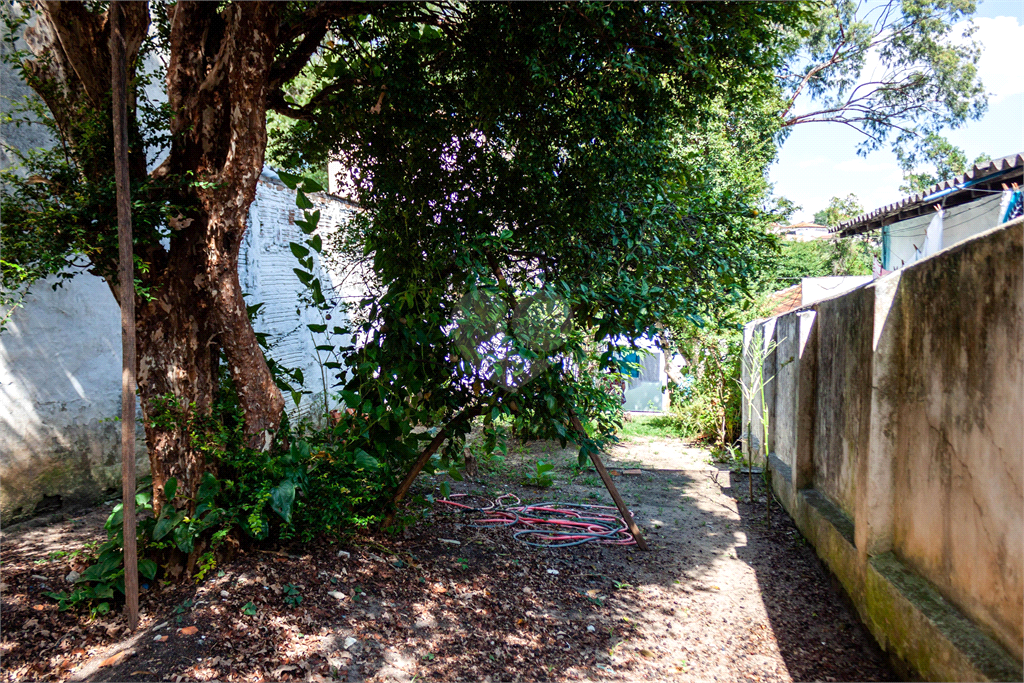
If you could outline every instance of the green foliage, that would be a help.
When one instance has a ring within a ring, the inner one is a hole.
[[[56,143],[51,149],[5,149],[17,162],[0,173],[0,210],[5,220],[0,235],[0,306],[8,307],[7,315],[20,304],[29,287],[38,280],[54,275],[54,289],[79,273],[87,271],[105,278],[108,283],[116,283],[118,252],[112,132],[109,100],[99,110],[85,105],[60,113],[61,126],[39,96],[8,101],[0,118],[3,126],[42,127]],[[145,278],[153,261],[148,249],[170,235],[169,219],[182,211],[176,197],[192,185],[195,178],[172,175],[158,177],[142,176],[132,178],[133,239],[135,244],[136,292],[147,299],[152,295]],[[169,107],[148,97],[148,87],[159,82],[159,75],[131,67],[130,98],[134,105],[129,134],[136,166],[140,149],[158,156],[169,147]],[[3,62],[37,91],[58,98],[28,67],[30,53],[18,46],[18,39],[31,16],[12,7],[3,10]],[[152,35],[142,44],[140,64],[156,48]],[[160,195],[163,201],[147,201],[145,197]]]
[[[647,437],[668,438],[691,437],[704,432],[692,430],[685,422],[681,424],[675,415],[671,414],[644,416],[633,415],[628,421],[624,421],[618,435],[624,438],[635,437]],[[682,390],[677,388],[672,391]]]
[[[324,312],[337,310],[313,269],[318,259],[361,254],[372,261],[376,291],[348,312],[355,323],[346,344],[327,344],[336,354],[326,382],[357,415],[343,438],[379,461],[385,486],[392,486],[422,449],[409,425],[437,426],[441,447],[426,469],[456,475],[472,419],[509,421],[515,432],[577,442],[581,459],[614,438],[622,410],[611,384],[619,371],[610,339],[641,337],[667,315],[695,315],[719,297],[735,297],[756,270],[769,210],[740,189],[753,178],[766,188],[759,166],[750,174],[737,162],[733,178],[711,177],[707,157],[733,149],[717,138],[693,136],[694,129],[751,131],[734,137],[745,145],[756,140],[760,159],[774,156],[770,130],[779,99],[772,100],[777,25],[803,12],[799,6],[612,5],[532,6],[473,4],[448,9],[440,31],[427,20],[414,32],[380,12],[345,30],[309,73],[351,84],[340,93],[311,93],[308,75],[295,79],[295,103],[318,113],[275,132],[274,148],[289,151],[282,161],[293,170],[317,168],[338,156],[350,169],[363,212],[315,246],[318,220],[305,196],[315,183],[287,173],[281,179],[300,190],[297,206],[307,209],[302,229],[309,237],[292,247],[310,302]],[[692,148],[682,154],[679,141],[692,138]],[[577,416],[588,430],[582,435],[573,428]],[[744,114],[758,123],[742,127]]]
[[[761,276],[758,288],[763,294],[777,291],[799,283],[802,278],[855,275],[871,275],[873,259],[880,256],[878,247],[870,241],[861,237],[805,241],[786,241],[781,244],[777,258],[771,261]]]
[[[554,482],[554,477],[550,473],[554,468],[554,464],[539,459],[535,464],[534,470],[532,474],[524,479],[524,484],[544,488],[552,486]]]
[[[965,152],[942,136],[935,133],[926,133],[915,149],[908,150],[896,149],[897,159],[903,171],[904,183],[899,189],[907,195],[922,193],[939,182],[951,180],[964,174],[973,166],[991,160],[988,154],[982,154],[969,164]],[[923,164],[934,168],[934,173],[914,171]]]
[[[862,214],[864,210],[855,194],[850,193],[846,198],[832,197],[826,208],[814,214],[814,223],[834,228],[842,222]]]
[[[282,588],[284,595],[283,599],[286,604],[292,607],[298,607],[301,603],[303,598],[297,587],[290,583],[284,585]]]
[[[75,580],[75,587],[69,592],[50,592],[43,594],[57,601],[60,611],[89,605],[92,617],[101,616],[109,612],[115,600],[115,592],[124,596],[123,511],[123,503],[117,503],[104,525],[109,540],[97,547],[93,563]],[[150,492],[146,489],[149,483],[144,478],[136,495],[136,509],[141,513],[152,509]],[[155,578],[158,568],[154,560],[143,558],[138,561],[138,574],[151,581]],[[141,525],[138,530],[140,548],[144,548],[149,536],[148,529]]]

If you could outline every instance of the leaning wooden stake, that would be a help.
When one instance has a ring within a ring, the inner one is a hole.
[[[613,499],[629,530],[641,550],[649,550],[646,542],[625,503],[614,484],[610,476],[596,452],[592,451],[590,457],[603,482]],[[574,413],[571,417],[573,427],[582,438],[586,438],[586,430]]]
[[[127,124],[127,83],[125,50],[120,3],[115,1],[110,4],[110,38],[116,194],[118,220],[119,264],[118,274],[122,330],[122,488],[123,534],[126,607],[129,629],[134,631],[138,624],[138,582],[135,503],[136,475],[135,466],[136,356],[132,230],[128,165]]]

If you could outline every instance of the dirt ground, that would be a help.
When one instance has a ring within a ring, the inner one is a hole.
[[[533,549],[514,540],[510,528],[474,528],[472,517],[438,503],[424,520],[400,535],[365,537],[345,546],[325,541],[276,551],[249,550],[197,586],[152,586],[142,592],[140,630],[130,635],[123,616],[112,614],[92,620],[82,613],[62,613],[42,593],[66,588],[63,577],[76,565],[66,553],[100,538],[108,507],[56,525],[5,535],[2,540],[0,680],[166,681],[595,680],[762,681],[897,680],[885,658],[849,608],[840,590],[780,507],[774,507],[771,527],[766,526],[764,492],[757,487],[752,506],[747,499],[748,478],[706,463],[707,453],[675,439],[638,437],[612,448],[605,460],[652,548],[646,553],[633,546],[583,546],[561,549]],[[512,491],[526,501],[612,502],[594,472],[573,470],[574,453],[534,441],[481,464],[476,480],[453,484],[453,491],[496,497]],[[522,479],[540,458],[556,464],[554,486],[544,489],[523,486]],[[420,488],[436,490],[442,479],[423,477]],[[251,601],[256,613],[242,613]]]

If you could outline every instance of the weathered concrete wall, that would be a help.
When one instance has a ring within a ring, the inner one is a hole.
[[[813,452],[814,486],[840,505],[844,512],[852,516],[854,511],[857,467],[866,454],[871,382],[871,326],[862,323],[871,316],[875,291],[869,287],[862,287],[847,294],[816,303],[818,334],[817,365],[817,395]]]
[[[1024,473],[1022,467],[1024,424],[1021,395],[1024,384],[1024,242],[1019,224],[1015,229],[958,245],[902,273],[879,339],[890,358],[891,370],[879,388],[889,405],[887,450],[878,455],[892,457],[894,497],[893,552],[937,587],[939,591],[996,634],[1020,657],[1024,632],[1024,593],[1022,525],[1024,518]]]
[[[1021,680],[1024,609],[1024,401],[1024,224],[1020,220],[976,236],[851,293],[781,316],[773,326],[778,348],[774,451],[770,460],[776,494],[844,586],[875,638],[907,671],[930,680]],[[748,327],[747,334],[773,327],[765,321]]]
[[[105,282],[94,276],[83,273],[55,291],[42,282],[33,287],[23,307],[13,313],[8,329],[0,335],[0,519],[4,523],[50,507],[94,502],[108,491],[120,490],[120,439],[121,369],[120,312]],[[299,302],[300,284],[291,269],[297,266],[287,244],[303,237],[293,219],[302,215],[295,205],[295,192],[285,189],[273,172],[265,171],[250,211],[250,225],[241,248],[239,274],[249,303],[265,303],[254,327],[268,334],[274,346],[271,355],[283,365],[301,368],[309,395],[304,396],[299,413],[322,403],[323,390],[313,347],[324,339],[310,334],[304,324],[315,321]],[[322,214],[321,231],[328,232],[353,214],[355,205],[323,195],[310,195]],[[324,291],[354,296],[361,291],[362,280],[342,281],[339,273],[321,273]],[[141,419],[137,434],[137,464],[140,475],[149,471]],[[285,403],[293,413],[297,412],[290,397]]]

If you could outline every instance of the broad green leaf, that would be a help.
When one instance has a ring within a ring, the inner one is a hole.
[[[295,485],[290,479],[285,479],[277,486],[271,489],[271,509],[273,510],[287,522],[291,522],[292,507],[295,497],[296,490]]]
[[[165,499],[168,501],[172,501],[176,494],[178,483],[176,477],[169,477],[166,481],[163,488]]]
[[[176,510],[172,512],[167,512],[170,506],[166,506],[161,510],[161,514],[153,531],[153,540],[158,541],[166,536],[183,520],[186,515],[185,510]]]
[[[150,580],[154,580],[158,568],[156,562],[150,559],[143,559],[138,561],[138,573],[146,578]]]

